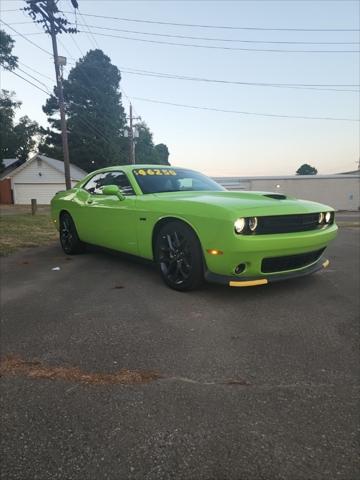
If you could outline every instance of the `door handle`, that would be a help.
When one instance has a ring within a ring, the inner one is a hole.
[[[90,205],[94,202],[93,201],[92,199],[88,199],[86,202],[86,204]]]

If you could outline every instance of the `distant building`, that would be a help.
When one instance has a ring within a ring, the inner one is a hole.
[[[329,205],[338,210],[360,210],[360,175],[359,171],[330,175],[304,175],[282,176],[244,177],[218,177],[214,179],[225,187],[230,190],[239,190],[266,191],[283,193],[293,197],[315,201]]]
[[[360,175],[360,170],[358,169],[356,170],[346,172],[342,172],[339,174],[344,175]]]
[[[58,190],[65,190],[64,169],[64,162],[47,157],[43,155],[35,155],[34,157],[18,166],[16,162],[9,162],[7,167],[5,163],[5,169],[0,176],[0,203],[30,204],[32,199],[36,199],[38,204],[49,204],[52,198]],[[86,172],[71,163],[70,168],[71,183],[74,185],[86,175]]]

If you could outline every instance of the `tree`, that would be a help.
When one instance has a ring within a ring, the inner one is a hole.
[[[75,67],[70,71],[68,79],[63,82],[65,104],[66,108],[70,157],[70,161],[87,171],[111,165],[128,163],[128,151],[127,142],[123,135],[126,123],[126,118],[121,101],[121,95],[119,91],[120,73],[117,67],[111,64],[110,59],[100,49],[90,51],[76,63]],[[57,95],[51,95],[43,108],[51,127],[43,131],[45,136],[40,148],[41,152],[58,159],[62,159],[60,128],[60,122],[56,115],[58,111]]]
[[[137,123],[135,127],[138,133],[138,137],[136,141],[135,154],[135,159],[136,163],[141,164],[153,163],[154,149],[153,136],[149,128],[145,122]]]
[[[10,148],[14,114],[16,108],[21,105],[19,103],[12,100],[13,94],[3,89],[0,96],[0,119],[1,131],[0,154],[0,171],[4,169],[2,159],[7,157],[6,153]],[[0,66],[3,68],[11,71],[16,68],[17,64],[18,58],[11,53],[15,42],[4,30],[0,29]]]
[[[12,54],[12,50],[14,46],[14,41],[11,36],[7,34],[4,30],[0,29],[0,66],[8,70],[13,70],[17,67],[18,57]]]
[[[0,116],[1,132],[0,155],[0,169],[3,170],[3,158],[17,158],[25,162],[32,150],[33,151],[37,141],[36,137],[39,133],[39,127],[37,123],[32,121],[26,116],[20,118],[18,123],[14,124],[15,111],[21,106],[21,102],[14,99],[14,92],[10,92],[2,89],[0,97]]]
[[[157,163],[165,165],[170,165],[169,160],[169,152],[168,148],[165,144],[161,143],[156,145],[155,146],[154,148],[157,161],[158,159]]]
[[[6,90],[2,90],[0,97],[0,118],[1,132],[0,155],[0,170],[4,169],[2,160],[5,158],[14,157],[14,138],[13,125],[15,113],[15,109],[20,107],[20,102],[14,101],[14,92],[10,92]]]
[[[300,166],[296,172],[297,175],[316,175],[318,172],[316,168],[311,166],[308,164],[304,164]]]
[[[38,142],[38,138],[40,134],[40,130],[37,122],[33,121],[27,116],[22,116],[14,127],[15,145],[16,143],[15,153],[14,157],[25,162],[28,158],[31,152],[33,152]]]
[[[164,144],[159,144],[154,147],[153,139],[153,135],[149,128],[145,122],[141,122],[135,125],[139,135],[136,142],[135,155],[136,163],[141,164],[160,164],[169,165],[168,161],[169,153],[167,146]]]

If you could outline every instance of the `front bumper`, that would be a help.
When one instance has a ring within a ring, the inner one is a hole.
[[[217,231],[215,237],[207,241],[203,245],[205,264],[208,271],[221,276],[233,277],[234,280],[244,280],[250,278],[265,278],[270,275],[263,267],[262,263],[264,259],[304,254],[319,251],[325,249],[336,236],[338,227],[334,224],[331,226],[318,230],[285,234],[263,235],[238,235],[233,234],[232,237],[226,236],[221,231]],[[236,268],[239,264],[246,264],[246,268],[242,274],[235,274]],[[216,249],[224,252],[220,255],[213,255],[209,253],[209,249]],[[283,270],[272,270],[271,277]],[[289,268],[287,271],[292,273],[295,268]],[[303,267],[313,265],[310,261]]]
[[[316,263],[300,269],[289,272],[280,273],[276,273],[268,275],[262,275],[258,277],[236,277],[216,274],[209,271],[205,271],[205,279],[211,283],[216,283],[233,287],[246,287],[263,285],[274,282],[296,278],[312,274],[322,269],[327,268],[330,262],[322,257],[320,257]]]

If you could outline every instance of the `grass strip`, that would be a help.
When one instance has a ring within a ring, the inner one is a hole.
[[[5,215],[0,217],[0,256],[8,255],[22,248],[42,246],[48,244],[57,239],[58,235],[49,215],[39,214],[35,215],[27,214],[20,214],[16,215]]]

